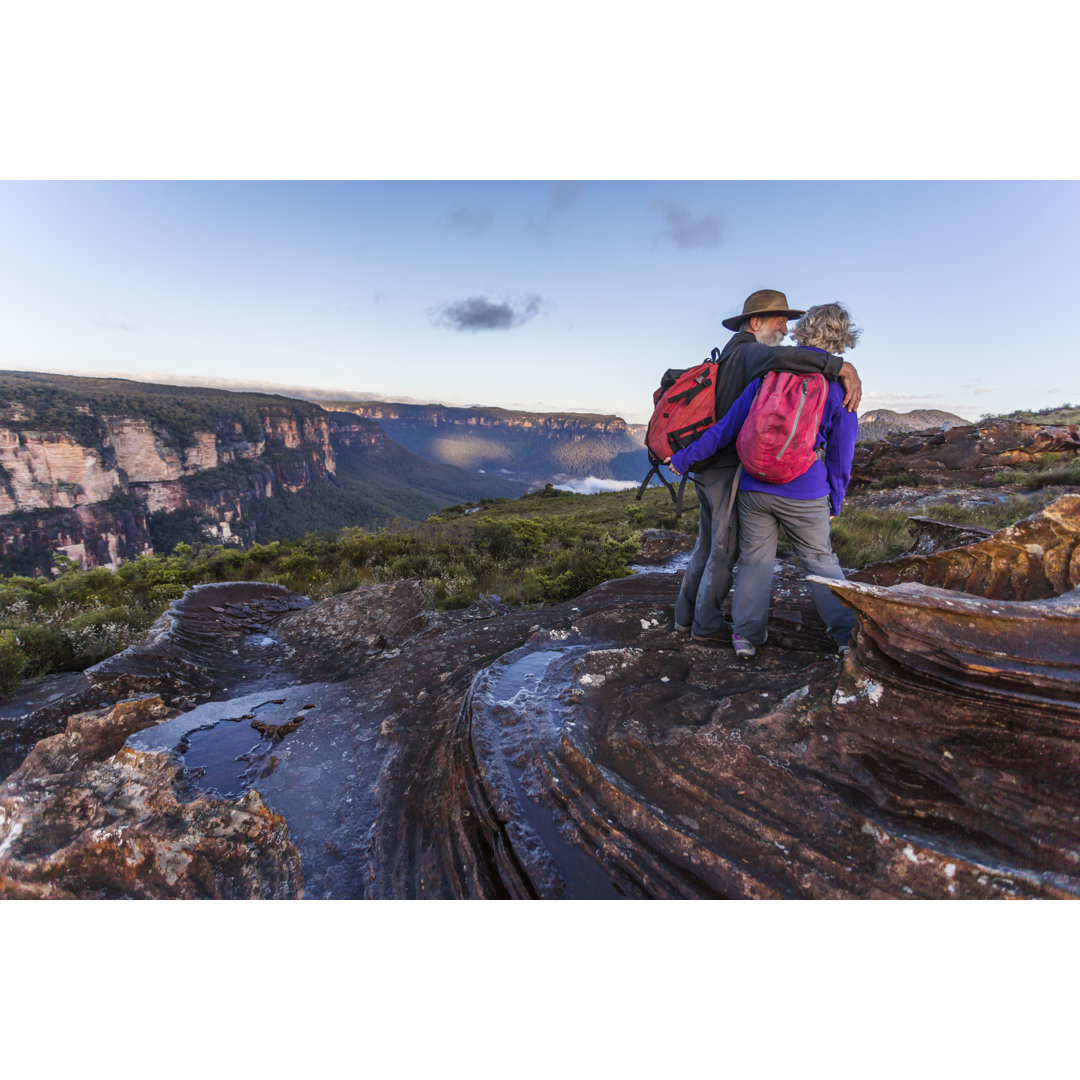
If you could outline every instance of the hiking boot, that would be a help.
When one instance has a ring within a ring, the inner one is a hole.
[[[721,630],[706,634],[701,634],[691,631],[691,637],[693,641],[704,644],[713,645],[727,644],[730,639],[730,635],[727,631]]]
[[[692,628],[690,624],[685,625],[674,622],[674,630],[678,633],[686,634],[691,632]]]
[[[753,658],[756,653],[756,646],[746,638],[738,634],[732,634],[732,641],[736,656],[742,659],[746,659]]]

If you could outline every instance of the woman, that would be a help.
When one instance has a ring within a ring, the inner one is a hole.
[[[732,604],[733,644],[738,657],[751,658],[766,639],[770,596],[779,528],[782,524],[800,562],[809,573],[843,580],[844,576],[830,542],[830,519],[839,515],[849,479],[858,426],[856,415],[842,409],[844,393],[841,383],[831,381],[814,444],[819,454],[802,474],[785,483],[770,483],[741,472],[738,491],[739,533],[738,569]],[[811,307],[790,332],[797,344],[840,355],[855,344],[861,331],[851,325],[850,316],[839,303]],[[725,416],[689,446],[671,456],[666,463],[678,474],[686,473],[734,440],[748,415],[763,379],[750,383]],[[830,635],[844,654],[847,650],[855,616],[827,587],[811,582],[812,595]]]

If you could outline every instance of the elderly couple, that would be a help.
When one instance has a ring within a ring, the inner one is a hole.
[[[693,470],[700,508],[698,539],[683,580],[675,611],[675,627],[701,643],[728,641],[721,605],[731,588],[733,568],[738,557],[738,581],[732,601],[731,639],[737,656],[749,659],[766,639],[771,588],[779,525],[783,526],[799,560],[810,574],[840,579],[844,576],[830,543],[830,517],[838,515],[849,478],[857,430],[856,410],[861,397],[861,381],[855,368],[838,355],[854,346],[859,333],[840,304],[825,304],[803,311],[789,309],[785,294],[763,289],[747,297],[741,314],[722,321],[725,327],[736,332],[721,353],[716,390],[716,424],[665,462],[679,475]],[[767,483],[740,471],[734,443],[763,377],[768,372],[822,373],[830,382],[817,437],[818,457],[806,472],[785,484]],[[841,653],[847,652],[855,615],[824,586],[810,583],[815,603]],[[791,332],[798,346],[780,346],[792,318],[800,319]]]

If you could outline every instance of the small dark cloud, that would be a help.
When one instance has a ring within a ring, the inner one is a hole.
[[[530,295],[512,304],[508,302],[494,302],[482,297],[472,297],[440,307],[433,312],[432,321],[437,325],[458,331],[507,330],[519,326],[535,317],[541,311],[542,301],[540,296]]]
[[[1044,393],[1049,394],[1057,395],[1058,394],[1064,393],[1066,388],[1061,386],[1056,386],[1044,391]]]
[[[721,242],[722,232],[720,217],[714,214],[705,214],[697,216],[680,204],[666,200],[659,200],[653,204],[652,209],[661,214],[664,222],[662,237],[684,250],[716,248]]]
[[[976,396],[980,396],[984,394],[992,392],[993,388],[989,388],[977,383],[967,383],[963,388],[967,390],[972,394]]]
[[[552,184],[549,189],[544,209],[539,215],[528,217],[528,225],[539,233],[547,232],[554,224],[558,217],[567,211],[579,197],[583,184],[579,181],[559,181]]]
[[[452,230],[475,236],[484,232],[492,223],[494,216],[492,211],[486,207],[466,206],[461,206],[450,212],[447,217],[447,227]]]
[[[377,306],[390,296],[389,291],[378,291],[373,294],[373,303]]]
[[[117,321],[104,319],[100,320],[96,320],[95,325],[101,328],[128,332],[135,331],[141,328],[141,324],[135,322]]]

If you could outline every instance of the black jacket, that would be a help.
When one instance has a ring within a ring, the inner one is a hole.
[[[749,383],[769,371],[778,370],[800,373],[821,373],[831,380],[835,380],[844,360],[840,357],[809,348],[794,346],[768,346],[761,344],[749,331],[740,331],[731,338],[720,354],[716,392],[716,418],[722,418]],[[737,466],[739,460],[733,445],[701,465],[695,472],[705,468]]]

